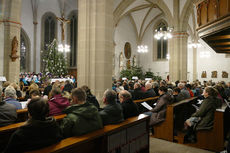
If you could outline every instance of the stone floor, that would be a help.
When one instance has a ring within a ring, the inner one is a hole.
[[[210,151],[209,151],[188,146],[175,143],[170,142],[163,140],[154,138],[150,138],[150,153],[215,153]]]

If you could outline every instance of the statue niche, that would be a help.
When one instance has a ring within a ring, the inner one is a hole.
[[[211,78],[217,78],[217,71],[212,71],[211,74],[212,72]]]
[[[222,78],[228,78],[228,73],[226,71],[222,71]]]
[[[18,57],[19,59],[19,56],[17,54],[18,45],[18,41],[16,36],[15,35],[12,41],[12,44],[11,55],[9,55],[13,63]]]

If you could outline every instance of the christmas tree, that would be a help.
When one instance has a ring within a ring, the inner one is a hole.
[[[47,52],[46,50],[43,54],[43,74],[47,74],[49,73],[53,75],[54,76],[58,76],[60,77],[61,75],[64,76],[67,74],[67,68],[66,61],[62,52],[58,52],[57,40],[55,38],[53,41],[48,47]]]

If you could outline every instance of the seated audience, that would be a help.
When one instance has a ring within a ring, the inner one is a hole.
[[[120,104],[116,102],[117,100],[117,95],[115,91],[111,90],[107,90],[104,92],[103,101],[106,106],[105,106],[99,113],[102,119],[104,125],[110,124],[114,124],[122,122],[124,120],[122,107],[121,106]]]
[[[82,135],[95,130],[99,129],[103,127],[102,121],[98,112],[98,110],[94,105],[87,102],[86,101],[86,94],[84,90],[80,88],[77,88],[72,90],[72,105],[66,108],[66,109],[62,112],[67,114],[67,115],[62,121],[60,125],[61,130],[64,137],[68,137]]]
[[[183,99],[187,99],[191,97],[189,92],[186,88],[184,83],[179,83],[178,86],[179,87],[181,91],[178,96],[179,97],[181,98],[179,99],[185,100]]]
[[[153,89],[155,92],[157,97],[158,95],[159,97],[158,89],[159,91],[159,86],[158,82],[153,82]]]
[[[40,96],[40,91],[36,89],[32,90],[31,90],[29,94],[31,98],[31,99],[40,97],[41,95]]]
[[[46,81],[48,82],[45,82],[45,86],[43,95],[49,96],[50,91],[52,90],[52,86],[50,81]]]
[[[187,133],[185,137],[185,142],[191,142],[195,141],[195,131],[197,130],[208,129],[212,128],[214,120],[214,115],[215,111],[219,104],[219,100],[217,97],[218,92],[214,88],[210,87],[206,87],[203,93],[203,94],[205,98],[202,103],[198,111],[193,114],[190,118],[186,120],[185,124],[185,128],[189,129],[188,130]]]
[[[132,93],[132,98],[133,100],[144,99],[144,93],[141,88],[141,84],[137,83],[134,84],[134,89]]]
[[[190,97],[194,97],[194,94],[191,89],[193,87],[189,84],[187,84],[185,85],[188,91],[189,91]]]
[[[180,93],[180,88],[177,87],[173,89],[173,95],[174,99],[173,102],[177,102],[183,100],[183,97],[177,95],[181,94]]]
[[[22,94],[19,87],[16,83],[12,83],[10,84],[13,88],[14,86],[14,90],[15,88],[17,98],[21,98],[22,96]]]
[[[156,103],[156,105],[153,109],[146,113],[146,114],[151,115],[150,122],[150,126],[152,126],[156,124],[165,120],[166,114],[167,105],[171,103],[172,99],[172,97],[168,94],[167,93],[168,89],[166,88],[168,87],[162,86],[160,87],[159,88],[159,94],[160,96]]]
[[[38,89],[36,90],[39,90],[39,86],[35,83],[31,83],[29,87],[26,92],[25,99],[26,100],[30,98],[31,98],[29,94],[30,92],[30,91]]]
[[[6,103],[5,101],[2,101],[2,90],[0,87],[0,127],[3,126],[4,126],[14,123],[16,121],[17,117],[16,107],[14,105]]]
[[[94,105],[95,106],[99,109],[100,109],[100,106],[97,99],[96,98],[91,92],[88,86],[85,85],[81,87],[86,93],[87,97],[86,101]]]
[[[50,111],[49,112],[49,116],[53,116],[63,114],[62,112],[66,107],[70,105],[69,100],[61,95],[61,91],[60,87],[57,87],[53,86],[53,88],[50,93],[51,95],[51,97],[48,102],[49,103],[49,107]]]
[[[71,93],[71,92],[73,88],[73,86],[68,79],[67,81],[66,79],[65,84],[63,90],[63,92],[66,91],[70,93]]]
[[[29,102],[28,107],[29,119],[24,125],[20,127],[12,134],[8,144],[4,152],[7,153],[19,153],[33,150],[48,146],[53,144],[56,143],[61,140],[61,137],[59,128],[54,118],[50,117],[46,118],[49,112],[49,106],[47,102],[44,99],[40,98],[34,98]]]
[[[147,82],[145,85],[145,89],[146,89],[145,93],[145,97],[143,98],[155,97],[156,95],[155,91],[153,90],[152,85],[150,82]]]
[[[5,102],[11,104],[13,104],[16,108],[17,109],[22,109],[21,103],[16,100],[16,98],[17,98],[15,89],[11,86],[8,86],[5,90]]]
[[[136,104],[136,103],[133,102],[130,92],[126,91],[128,90],[124,90],[119,93],[119,97],[123,111],[124,119],[134,116],[137,116],[139,114],[139,110]]]

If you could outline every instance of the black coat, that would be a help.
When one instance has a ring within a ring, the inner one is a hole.
[[[140,89],[142,88],[137,88],[135,89],[134,89],[132,93],[130,94],[132,94],[132,98],[133,100],[144,99],[145,95],[144,97],[144,92]]]
[[[4,152],[5,153],[19,153],[33,150],[48,146],[56,143],[60,141],[61,139],[60,131],[55,119],[50,117],[51,118],[47,118],[45,121],[35,120],[31,119],[26,122],[26,124],[20,127],[12,134],[8,144]]]
[[[95,106],[99,109],[100,107],[99,103],[98,102],[98,101],[94,95],[87,95],[87,97],[86,101],[94,105]]]
[[[132,99],[129,99],[127,100],[122,103],[121,104],[121,105],[123,109],[124,120],[125,119],[130,117],[137,116],[139,114],[139,110],[136,104],[137,103],[134,103]]]
[[[148,89],[145,93],[145,97],[143,98],[155,97],[156,95],[155,91],[152,89]]]

